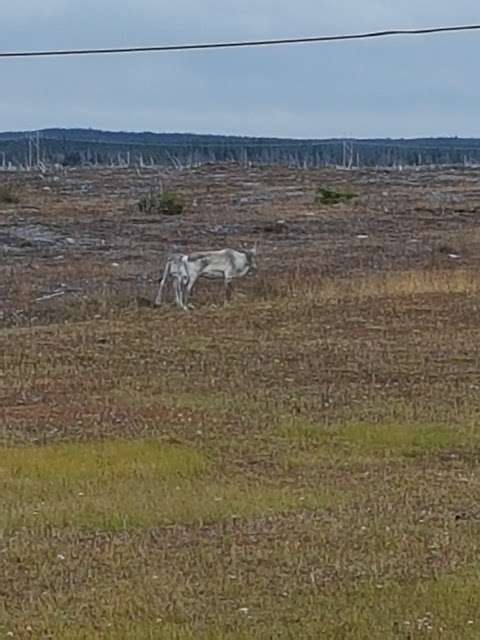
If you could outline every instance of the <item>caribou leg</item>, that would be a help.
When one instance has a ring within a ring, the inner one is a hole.
[[[177,277],[175,280],[175,296],[176,304],[185,311],[188,311],[188,307],[185,305],[184,298],[184,289],[182,279]]]
[[[185,289],[184,290],[184,303],[187,308],[193,308],[193,306],[189,301],[191,293],[191,292],[196,281],[196,277],[190,277],[187,284]]]
[[[224,283],[224,305],[227,305],[231,300],[232,295],[231,284],[231,279],[227,278],[225,278]]]
[[[170,261],[167,261],[167,263],[165,267],[162,279],[161,278],[159,289],[156,297],[154,303],[155,306],[160,306],[162,301],[162,296],[166,281],[170,272],[170,268],[171,266]]]

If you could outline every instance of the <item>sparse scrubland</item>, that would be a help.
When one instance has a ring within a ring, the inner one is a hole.
[[[139,215],[136,203],[153,181],[129,172],[73,172],[56,181],[23,176],[22,203],[0,211],[0,243],[3,247],[0,289],[0,638],[220,640],[317,638],[363,640],[479,637],[480,472],[480,238],[475,226],[480,197],[477,173],[299,172],[206,168],[167,176],[174,189],[197,201],[195,210],[166,221]],[[221,307],[221,285],[200,285],[194,297],[197,308],[187,315],[170,306],[150,308],[165,252],[175,242],[183,249],[246,245],[259,239],[259,274],[236,284],[232,304]],[[359,196],[321,210],[313,199],[320,179]]]

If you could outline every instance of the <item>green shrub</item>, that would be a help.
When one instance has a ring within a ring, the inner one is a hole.
[[[172,215],[179,215],[183,212],[184,206],[184,201],[182,196],[175,192],[154,192],[152,191],[140,199],[138,203],[138,207],[141,212],[153,214]]]
[[[357,197],[357,194],[350,192],[346,192],[327,187],[321,187],[317,189],[315,196],[315,204],[320,205],[331,205],[336,204],[340,202],[347,202],[356,197]]]
[[[11,184],[0,185],[0,204],[18,204],[20,200],[16,188]]]

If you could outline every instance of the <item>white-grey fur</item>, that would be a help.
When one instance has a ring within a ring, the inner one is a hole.
[[[185,310],[188,310],[188,302],[193,286],[200,277],[212,279],[222,279],[224,283],[224,290],[225,302],[230,296],[230,285],[233,279],[237,279],[257,270],[256,257],[256,247],[249,250],[234,250],[229,248],[213,251],[197,252],[187,255],[177,253],[169,256],[155,304],[161,304],[162,293],[166,280],[170,276],[175,279],[176,300],[178,305]]]
[[[212,279],[222,279],[224,283],[224,289],[225,301],[230,297],[230,284],[233,280],[247,275],[247,273],[256,271],[257,267],[255,258],[256,256],[256,249],[238,251],[228,248],[215,251],[198,252],[188,255],[186,266],[188,274],[188,280],[184,300],[187,305],[193,286],[200,277]]]

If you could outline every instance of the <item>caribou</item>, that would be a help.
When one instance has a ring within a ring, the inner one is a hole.
[[[182,254],[173,254],[168,258],[155,303],[157,305],[161,304],[163,288],[169,276],[175,280],[176,303],[187,312],[189,298],[196,281],[200,278],[223,280],[224,284],[224,303],[231,299],[231,285],[232,281],[257,271],[256,256],[256,246],[251,249],[246,250],[235,250],[228,248],[214,251],[196,252],[188,255]]]

